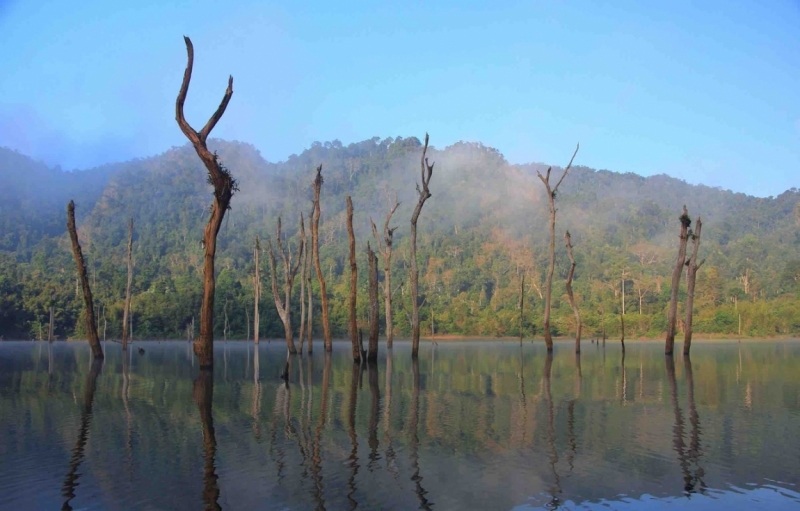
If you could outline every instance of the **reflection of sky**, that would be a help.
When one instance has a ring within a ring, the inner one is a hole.
[[[321,461],[318,474],[326,509],[348,508],[348,493],[363,508],[415,509],[420,502],[419,490],[435,509],[535,509],[549,507],[555,494],[563,508],[612,509],[746,509],[800,505],[800,494],[792,479],[798,472],[800,445],[784,441],[800,428],[796,396],[800,385],[791,366],[800,354],[800,342],[730,343],[695,343],[692,358],[695,416],[691,410],[686,367],[681,357],[675,359],[675,401],[659,343],[628,343],[623,372],[617,347],[584,346],[579,376],[570,344],[558,344],[546,386],[542,345],[493,342],[423,344],[420,351],[419,386],[415,393],[408,344],[400,341],[393,351],[390,386],[386,353],[380,354],[377,379],[353,378],[347,343],[335,343],[323,420],[321,383],[325,367],[321,344],[312,358],[293,359],[288,389],[278,378],[285,360],[285,342],[261,340],[257,368],[251,343],[216,343],[213,417],[217,446],[215,462],[221,506],[227,509],[313,508],[315,484],[313,454],[318,449]],[[118,344],[107,342],[107,359],[97,382],[90,428],[72,505],[76,508],[133,509],[197,507],[203,492],[203,428],[192,390],[197,371],[189,342],[149,343],[143,355],[134,347],[129,354],[130,384],[127,407],[122,398],[121,353]],[[89,356],[86,344],[58,342],[52,345],[52,375],[46,343],[0,343],[0,509],[57,508],[62,503],[61,490],[79,430]],[[703,493],[683,494],[686,474],[703,476]],[[350,430],[350,391],[356,392],[354,430]],[[411,425],[416,417],[419,446],[414,450]],[[380,401],[374,408],[371,382],[377,381]],[[353,463],[351,435],[358,444]]]

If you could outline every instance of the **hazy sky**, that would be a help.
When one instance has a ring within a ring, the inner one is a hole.
[[[372,1],[232,2],[145,0],[124,3],[88,0],[72,2],[0,0],[0,144],[69,169],[152,155],[186,142],[174,119],[174,103],[187,58],[181,35],[191,36],[196,50],[194,74],[187,102],[187,118],[199,129],[222,98],[228,74],[234,75],[234,97],[213,135],[253,143],[269,161],[279,161],[310,146],[311,142],[338,139],[346,144],[376,136],[423,136],[427,129],[438,148],[460,141],[480,141],[498,149],[512,162],[566,163],[576,142],[582,143],[576,163],[622,172],[663,173],[696,182],[767,197],[800,185],[800,0],[669,2],[613,2],[572,0],[397,2],[403,7],[383,7]]]

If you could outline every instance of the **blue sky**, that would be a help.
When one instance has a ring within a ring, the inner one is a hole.
[[[283,160],[314,142],[338,139],[346,144],[376,136],[423,136],[426,130],[438,148],[460,141],[480,141],[501,151],[512,162],[566,163],[576,142],[582,143],[576,164],[644,175],[664,173],[687,180],[761,196],[775,195],[800,184],[800,8],[799,0],[671,2],[536,1],[407,1],[393,7],[365,1],[276,2],[142,1],[124,3],[88,0],[78,2],[0,0],[0,144],[69,170],[154,154],[186,142],[174,121],[174,103],[187,57],[181,35],[191,36],[195,47],[195,70],[187,102],[187,119],[199,129],[222,98],[228,74],[234,75],[234,97],[213,136],[253,143],[269,161]]]

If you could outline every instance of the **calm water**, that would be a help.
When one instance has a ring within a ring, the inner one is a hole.
[[[602,348],[586,342],[579,363],[567,343],[558,345],[550,361],[540,345],[508,343],[423,344],[418,365],[412,365],[409,346],[400,343],[389,357],[384,351],[376,368],[360,370],[348,359],[349,347],[340,343],[327,361],[319,342],[314,356],[293,359],[288,387],[279,379],[286,355],[280,344],[218,343],[214,375],[199,373],[187,343],[137,343],[126,359],[117,344],[108,343],[103,367],[92,364],[87,344],[0,343],[0,509],[10,509],[329,509],[390,509],[675,508],[718,509],[791,508],[800,506],[800,341],[696,344],[690,366],[679,355],[672,366],[664,360],[661,343],[629,343],[624,364],[616,342]]]

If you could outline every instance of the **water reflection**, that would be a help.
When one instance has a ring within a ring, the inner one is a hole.
[[[201,368],[194,382],[193,397],[198,408],[202,425],[204,470],[202,499],[206,510],[222,510],[218,502],[220,494],[215,462],[217,444],[213,419],[212,408],[214,385],[213,369]]]
[[[414,482],[415,492],[419,500],[419,509],[432,510],[432,503],[428,501],[426,496],[428,492],[423,488],[422,484],[423,478],[420,474],[419,453],[419,436],[418,432],[419,414],[419,399],[420,385],[419,362],[418,358],[412,359],[413,385],[410,419],[409,418],[411,436],[409,445],[411,462],[413,473],[410,479]]]
[[[544,374],[544,393],[548,416],[547,427],[547,441],[549,448],[549,462],[552,473],[552,481],[549,489],[550,495],[550,500],[547,505],[547,509],[556,509],[561,505],[560,495],[562,490],[560,476],[557,469],[559,459],[555,441],[555,425],[554,408],[551,389],[551,375],[553,359],[553,352],[548,352],[545,357]]]

